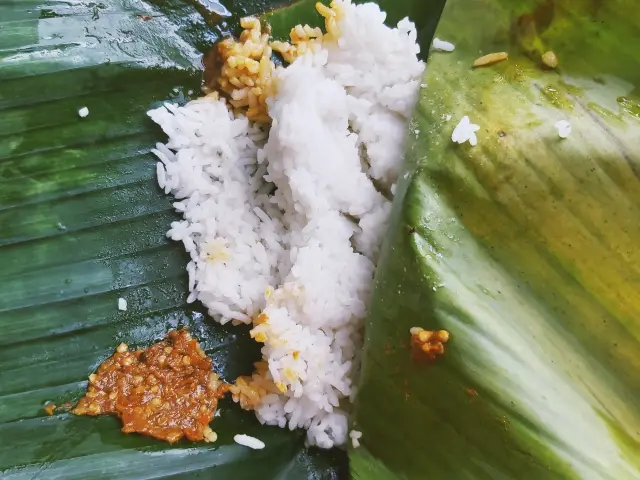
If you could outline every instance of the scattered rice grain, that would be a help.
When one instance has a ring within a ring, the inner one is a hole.
[[[351,430],[349,433],[349,437],[350,437],[353,448],[357,448],[361,445],[359,441],[362,436],[362,432],[355,430]]]
[[[481,128],[477,125],[471,123],[468,116],[464,116],[455,128],[452,134],[451,140],[455,143],[462,144],[468,141],[471,146],[477,146],[477,139],[476,132]]]
[[[238,434],[234,436],[234,441],[239,444],[257,450],[265,448],[265,444],[260,440],[254,437],[249,436],[244,434]]]
[[[480,57],[474,61],[473,65],[475,68],[487,66],[504,61],[508,59],[508,52],[496,52],[492,53]]]
[[[566,120],[560,120],[553,125],[556,129],[560,138],[564,139],[568,138],[571,133],[572,129],[570,122]]]
[[[444,41],[436,37],[433,40],[432,45],[432,49],[439,51],[450,52],[454,51],[456,46],[452,43],[447,41]]]
[[[119,298],[118,301],[118,309],[121,311],[126,311],[127,309],[127,303],[126,299],[122,298]]]
[[[557,68],[558,64],[558,59],[556,55],[553,51],[546,51],[541,57],[541,58],[543,65],[551,69]]]

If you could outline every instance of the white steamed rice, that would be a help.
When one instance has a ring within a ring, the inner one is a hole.
[[[477,125],[472,123],[471,122],[468,116],[464,116],[456,126],[453,130],[451,140],[455,143],[462,144],[468,141],[471,146],[476,146],[478,141],[476,133],[481,127]]]
[[[433,40],[432,45],[432,49],[434,50],[447,52],[451,52],[455,50],[455,46],[453,43],[439,39],[439,38],[435,37]]]
[[[271,378],[284,393],[267,395],[255,412],[262,423],[307,429],[309,443],[327,448],[345,443],[348,438],[347,418],[341,406],[356,393],[352,379],[359,365],[360,333],[382,235],[390,209],[390,202],[374,188],[372,177],[392,191],[400,171],[404,139],[425,66],[417,58],[416,27],[405,18],[394,30],[384,25],[385,14],[374,4],[352,5],[350,0],[338,0],[346,14],[338,23],[342,33],[338,42],[303,56],[285,69],[277,69],[278,93],[268,101],[272,125],[269,133],[230,113],[223,101],[204,98],[180,107],[168,104],[148,113],[170,138],[166,145],[158,144],[154,152],[158,157],[157,173],[159,186],[176,198],[175,207],[185,218],[172,224],[167,236],[184,244],[192,259],[188,265],[190,301],[200,300],[220,323],[232,321],[250,324],[261,311],[269,318],[252,330],[265,340],[262,350]]]
[[[119,298],[118,301],[118,309],[121,311],[126,311],[127,309],[127,300],[123,298]]]
[[[554,125],[557,131],[560,138],[564,139],[568,138],[571,133],[571,124],[569,121],[565,120],[558,120]]]
[[[265,444],[260,440],[254,437],[243,434],[238,434],[234,436],[234,441],[239,444],[257,450],[265,448]]]

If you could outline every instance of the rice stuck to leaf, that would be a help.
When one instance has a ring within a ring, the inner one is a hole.
[[[254,437],[249,436],[244,434],[238,434],[234,436],[234,441],[239,444],[257,450],[265,448],[265,444],[260,440]]]
[[[357,448],[361,445],[359,441],[362,436],[362,432],[355,430],[353,430],[349,432],[349,436],[351,440],[352,446],[353,448]]]
[[[439,39],[439,38],[435,37],[433,40],[432,45],[432,49],[439,51],[450,52],[451,52],[455,50],[455,46],[453,43]]]
[[[127,303],[126,299],[122,298],[119,298],[118,301],[118,309],[121,311],[126,311],[127,309]]]
[[[468,141],[471,146],[477,146],[477,138],[476,133],[480,128],[479,126],[472,123],[471,122],[468,116],[464,116],[455,128],[452,134],[451,140],[455,143],[462,144]]]
[[[558,136],[563,139],[568,138],[571,133],[572,128],[570,122],[566,120],[560,120],[554,124],[554,126],[558,132]]]

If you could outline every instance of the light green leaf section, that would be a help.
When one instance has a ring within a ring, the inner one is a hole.
[[[636,400],[640,392],[640,250],[640,120],[636,111],[640,73],[640,29],[633,2],[449,0],[436,35],[457,44],[454,53],[431,53],[420,104],[409,133],[406,179],[399,185],[392,230],[379,268],[367,336],[365,363],[355,423],[363,431],[362,448],[350,452],[354,478],[536,478],[640,479],[640,411]],[[451,331],[445,356],[433,365],[414,365],[406,348],[411,326]],[[453,129],[465,114],[480,127],[477,146],[455,145],[450,140]],[[474,58],[495,51],[509,51],[509,61],[472,71]],[[560,64],[555,71],[542,70],[539,56],[549,49],[557,54]],[[553,124],[562,118],[572,122],[572,135],[560,140]]]

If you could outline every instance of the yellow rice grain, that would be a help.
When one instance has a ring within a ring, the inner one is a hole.
[[[496,53],[491,53],[478,58],[474,61],[473,66],[478,67],[488,66],[508,59],[508,52],[494,52]]]
[[[316,10],[324,19],[326,35],[320,28],[313,28],[308,25],[297,25],[290,30],[289,42],[271,41],[270,35],[271,31],[270,27],[261,23],[259,19],[252,17],[241,18],[240,24],[243,29],[238,40],[229,37],[218,44],[218,52],[222,67],[217,82],[217,89],[229,98],[229,103],[237,113],[246,115],[248,119],[257,123],[269,123],[267,99],[275,93],[276,87],[273,74],[276,67],[271,58],[274,52],[279,53],[285,62],[291,63],[300,56],[310,51],[315,52],[321,47],[323,42],[337,41],[340,35],[338,23],[344,16],[343,5],[333,0],[329,7],[319,2],[315,6]]]

